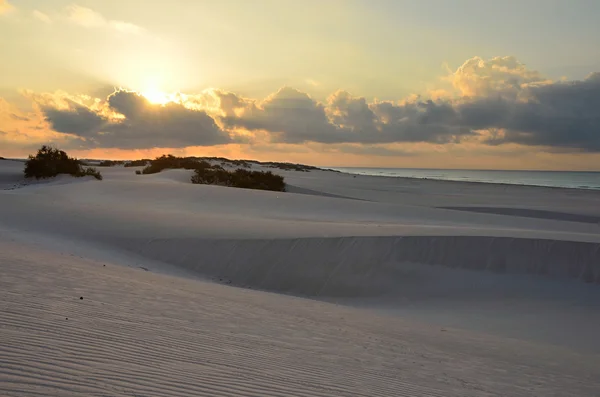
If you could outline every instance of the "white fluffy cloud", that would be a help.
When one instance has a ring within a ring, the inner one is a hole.
[[[106,19],[102,14],[92,9],[74,4],[72,4],[66,8],[65,13],[68,20],[77,25],[87,28],[108,28],[119,32],[126,33],[139,34],[145,30],[141,27],[131,23],[122,21]]]
[[[32,12],[32,16],[37,20],[46,23],[51,23],[52,21],[52,19],[46,14],[38,10],[33,10]]]

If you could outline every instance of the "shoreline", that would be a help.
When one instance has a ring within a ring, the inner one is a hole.
[[[374,170],[387,169],[391,170],[395,168],[361,167],[337,167],[311,166],[304,164],[289,163],[292,164],[307,167],[314,167],[313,171],[317,170],[344,174],[356,176],[363,176],[399,179],[410,181],[414,180],[423,181],[433,181],[459,183],[479,184],[505,186],[512,186],[553,189],[564,189],[582,191],[600,192],[600,186],[560,186],[523,183],[498,182],[492,181],[468,180],[445,179],[428,177],[397,175],[399,176],[392,175],[370,174],[349,172],[351,168],[362,169],[370,169]],[[485,170],[473,169],[447,169],[425,168],[398,168],[398,170],[408,170],[439,171],[443,172],[447,171],[486,172],[512,172],[516,173],[523,172],[556,173],[576,173],[597,174],[600,179],[600,171],[576,171],[554,170],[511,170],[489,169]],[[254,160],[242,160],[259,165],[271,164],[273,162],[262,162]],[[7,158],[3,158],[4,161],[25,162],[27,159]],[[93,160],[97,162],[102,160]]]
[[[409,176],[400,175],[396,176],[392,175],[368,174],[362,173],[353,173],[342,169],[346,167],[341,167],[339,168],[320,168],[321,170],[326,171],[337,172],[350,175],[389,178],[411,180],[448,182],[492,185],[529,187],[538,188],[561,189],[591,191],[596,191],[600,192],[600,187],[588,187],[578,186],[574,187],[566,186],[539,185],[535,184],[499,182],[487,181],[465,180],[443,179],[427,177]],[[600,172],[592,171],[531,171],[532,172],[583,172],[593,174],[598,173],[600,179]],[[530,171],[510,170],[476,170],[484,172],[487,171],[496,172],[530,172]],[[406,170],[404,167],[399,170]],[[463,171],[461,170],[452,170],[451,171]],[[440,169],[440,171],[448,171],[446,170]],[[467,171],[475,171],[473,170],[464,170]]]

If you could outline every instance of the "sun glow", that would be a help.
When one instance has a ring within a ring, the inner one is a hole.
[[[149,102],[153,104],[164,105],[174,100],[172,95],[166,93],[156,89],[149,89],[141,92],[141,95],[145,97]]]

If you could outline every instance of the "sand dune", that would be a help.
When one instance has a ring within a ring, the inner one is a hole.
[[[499,338],[453,329],[446,329],[329,304],[158,275],[143,271],[54,253],[40,248],[3,241],[0,245],[1,272],[0,285],[2,337],[0,349],[0,388],[6,396],[62,395],[159,396],[480,396],[564,395],[594,396],[600,386],[597,356],[579,354],[563,349]]]
[[[600,216],[584,215],[554,211],[529,209],[513,208],[491,207],[442,207],[440,208],[455,210],[476,212],[493,214],[514,216],[534,218],[560,220],[574,222],[590,223],[595,224],[600,224]]]
[[[287,194],[189,184],[190,171],[170,170],[154,175],[135,175],[133,168],[103,168],[104,181],[68,177],[23,183],[21,163],[0,161],[0,212],[1,310],[0,390],[9,395],[232,395],[363,396],[596,395],[599,390],[600,345],[596,336],[600,330],[600,225],[591,221],[600,215],[600,192],[346,175],[324,171],[303,172],[281,171],[290,187]]]

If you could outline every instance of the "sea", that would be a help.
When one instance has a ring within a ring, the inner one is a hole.
[[[442,169],[400,168],[367,168],[345,167],[329,167],[330,169],[351,174],[396,177],[472,182],[493,183],[538,186],[583,189],[600,190],[600,172],[590,171],[583,172],[575,171],[526,171],[504,170],[476,170]]]

